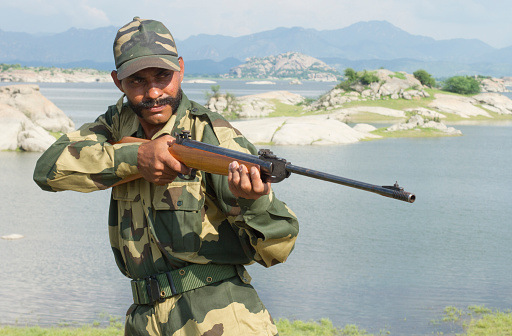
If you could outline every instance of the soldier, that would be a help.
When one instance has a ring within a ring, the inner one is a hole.
[[[122,273],[130,278],[134,303],[126,314],[125,335],[277,335],[277,330],[269,313],[250,284],[250,277],[243,266],[256,262],[268,267],[285,261],[292,250],[298,233],[298,222],[292,211],[274,196],[270,183],[263,183],[257,169],[250,169],[235,162],[230,163],[229,177],[197,171],[192,180],[181,179],[192,171],[169,154],[168,147],[175,140],[171,135],[189,130],[192,139],[256,155],[255,147],[221,116],[188,99],[181,89],[185,62],[178,55],[173,36],[161,22],[136,18],[119,30],[114,40],[114,54],[117,71],[112,71],[112,79],[124,95],[93,123],[84,124],[79,130],[62,136],[38,159],[33,178],[43,190],[54,191],[70,190],[85,192],[107,189],[126,177],[140,173],[144,178],[113,186],[108,220],[110,241],[116,262]],[[142,143],[115,144],[126,135],[152,140]]]

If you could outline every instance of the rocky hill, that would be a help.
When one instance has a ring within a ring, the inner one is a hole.
[[[257,78],[272,79],[293,78],[305,80],[330,81],[336,81],[340,79],[341,75],[336,69],[329,66],[325,63],[313,57],[295,52],[290,52],[274,56],[262,57],[255,57],[248,59],[246,63],[232,68],[226,78]]]
[[[192,36],[184,40],[178,40],[177,44],[180,55],[184,57],[188,74],[203,74],[215,75],[226,73],[233,64],[238,65],[250,57],[262,57],[290,52],[297,52],[314,57],[341,71],[348,67],[359,70],[383,67],[391,70],[412,72],[418,69],[425,69],[437,77],[445,77],[457,75],[488,75],[496,77],[512,76],[512,47],[497,49],[478,40],[464,39],[436,40],[430,37],[414,35],[400,29],[385,21],[368,21],[356,23],[341,29],[319,31],[300,27],[282,28],[236,37],[203,34]],[[66,68],[85,67],[106,70],[113,70],[112,42],[118,27],[108,27],[91,30],[73,29],[58,34],[41,36],[22,33],[0,31],[0,63],[18,63],[29,66],[53,66]]]
[[[87,83],[100,82],[108,82],[113,81],[109,72],[92,69],[66,69],[51,67],[22,67],[18,65],[10,65],[0,64],[0,82],[23,82],[27,83],[48,82],[56,83],[73,82],[83,82]]]

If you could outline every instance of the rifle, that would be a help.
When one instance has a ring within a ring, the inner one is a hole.
[[[227,176],[230,162],[236,161],[247,166],[249,170],[253,166],[259,169],[262,181],[275,183],[280,182],[293,173],[367,191],[410,203],[414,202],[416,197],[413,193],[407,192],[396,183],[392,186],[378,186],[322,172],[293,165],[282,158],[277,157],[268,149],[260,149],[257,156],[232,150],[190,139],[190,131],[182,131],[181,135],[176,133],[176,141],[169,146],[169,153],[192,170],[188,177],[180,174],[180,178],[188,180],[194,179],[198,169],[210,173]],[[116,143],[145,142],[150,140],[131,137],[126,137]],[[141,178],[140,173],[128,177],[113,185],[114,186]]]

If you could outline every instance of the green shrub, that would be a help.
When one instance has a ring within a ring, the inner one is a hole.
[[[444,84],[442,89],[445,91],[451,92],[459,94],[476,94],[480,92],[480,85],[478,81],[474,78],[469,76],[455,76],[447,79]]]
[[[428,86],[432,88],[435,87],[436,82],[434,78],[426,71],[422,69],[421,69],[419,70],[418,70],[413,73],[414,77],[420,81],[422,85]]]

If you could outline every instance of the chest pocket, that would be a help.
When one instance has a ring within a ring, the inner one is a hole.
[[[196,211],[200,212],[202,210],[204,203],[204,195],[202,190],[200,181],[184,182],[176,181],[171,184],[164,186],[156,186],[153,197],[153,208],[156,210],[189,211]]]
[[[166,251],[183,260],[191,261],[195,259],[202,244],[200,237],[202,231],[203,211],[205,200],[200,181],[185,181],[175,180],[172,184],[165,186],[156,186],[153,195],[153,208],[155,210],[155,218],[156,222],[162,225],[155,225],[155,231],[159,240],[165,248]]]

